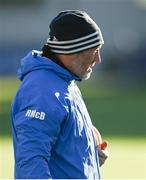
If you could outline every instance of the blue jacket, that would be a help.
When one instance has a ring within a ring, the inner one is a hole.
[[[36,51],[31,51],[26,57],[22,59],[20,68],[18,71],[18,76],[22,82],[18,90],[12,105],[12,124],[15,161],[15,178],[19,179],[23,178],[40,179],[69,179],[73,178],[78,179],[100,179],[99,170],[98,154],[93,133],[92,123],[81,95],[81,94],[75,82],[80,80],[67,70],[49,59],[41,56],[40,52]]]

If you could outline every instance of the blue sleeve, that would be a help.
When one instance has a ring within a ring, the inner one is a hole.
[[[66,118],[67,111],[55,96],[46,97],[44,96],[39,96],[28,99],[24,98],[22,102],[24,102],[19,104],[19,111],[15,115],[13,121],[15,129],[16,135],[15,158],[15,178],[18,179],[26,179],[24,178],[33,179],[51,179],[51,173],[49,167],[49,162],[52,148],[56,141],[60,131],[61,124]]]

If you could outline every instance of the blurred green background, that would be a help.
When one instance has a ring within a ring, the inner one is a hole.
[[[14,177],[13,173],[14,165],[12,137],[11,132],[10,109],[12,100],[20,83],[15,76],[20,63],[20,59],[25,56],[28,51],[35,49],[39,50],[45,44],[48,37],[49,30],[49,24],[53,17],[57,15],[59,11],[66,9],[78,9],[86,11],[97,23],[100,27],[104,37],[105,43],[101,51],[102,63],[98,66],[94,68],[94,72],[90,80],[78,84],[80,88],[90,114],[92,121],[102,134],[103,138],[108,141],[109,157],[106,163],[101,169],[102,179],[146,179],[146,47],[146,22],[146,0],[76,0],[0,0],[0,90],[0,179],[9,179]]]

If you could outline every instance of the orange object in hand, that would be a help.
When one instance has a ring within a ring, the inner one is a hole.
[[[99,165],[102,166],[105,162],[106,158],[107,160],[108,155],[107,146],[107,142],[106,141],[102,141],[102,138],[100,132],[96,129],[97,128],[93,126],[93,129],[96,142],[98,151],[99,159]]]
[[[103,143],[102,138],[100,132],[98,131],[96,127],[93,126],[94,134],[95,137],[98,150],[105,150],[107,147],[107,143],[105,140]]]

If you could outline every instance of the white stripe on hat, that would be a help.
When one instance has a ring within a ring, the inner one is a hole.
[[[80,48],[78,48],[71,50],[64,50],[50,49],[52,52],[56,53],[65,54],[69,54],[78,52],[88,49],[92,48],[97,46],[97,47],[101,45],[102,44],[104,43],[102,43],[99,41],[100,42],[96,42],[87,46],[84,46]]]
[[[83,37],[72,40],[62,41],[53,41],[49,39],[47,41],[48,44],[54,44],[55,46],[55,44],[59,45],[64,44],[68,44],[78,42],[84,40],[85,40],[92,37],[96,35],[98,36],[98,35],[100,31],[100,30],[99,28],[99,32],[95,32],[89,35],[87,35]]]
[[[100,41],[100,38],[98,37],[93,38],[95,39],[90,39],[87,41],[83,41],[85,42],[78,43],[71,45],[62,46],[60,45],[61,46],[55,45],[53,45],[48,43],[48,46],[52,48],[66,49],[66,50],[71,48],[75,48],[73,47],[77,48],[78,46],[85,45],[91,42],[96,41]]]

